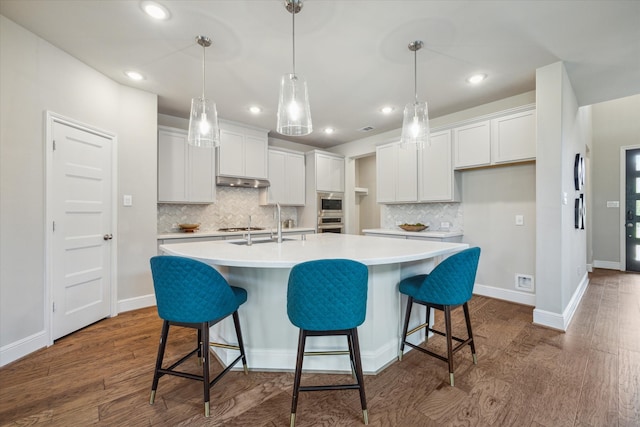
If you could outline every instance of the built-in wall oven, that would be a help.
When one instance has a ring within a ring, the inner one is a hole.
[[[318,233],[344,233],[343,198],[343,193],[327,193],[319,192],[317,196],[318,198],[318,215],[317,217]]]

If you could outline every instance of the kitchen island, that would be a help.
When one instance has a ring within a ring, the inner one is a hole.
[[[239,310],[249,368],[255,370],[293,370],[295,366],[298,331],[288,320],[286,309],[287,283],[290,269],[298,263],[311,260],[331,258],[345,258],[357,260],[369,267],[369,283],[366,320],[358,329],[360,341],[363,370],[367,373],[376,373],[397,358],[406,300],[397,292],[400,279],[416,274],[430,272],[440,258],[467,248],[468,244],[401,240],[365,236],[323,233],[288,239],[280,243],[269,240],[254,240],[250,246],[241,240],[186,243],[161,245],[160,250],[165,254],[183,256],[199,260],[213,266],[225,276],[231,285],[244,288],[249,292],[248,301]],[[348,356],[311,357],[305,360],[305,370],[337,371],[350,371]],[[328,351],[345,348],[346,340],[342,337],[319,337],[308,340],[307,351]],[[226,319],[212,328],[212,338],[234,343],[235,339],[232,322]],[[216,348],[216,353],[223,363],[229,363],[235,354]],[[418,324],[425,314],[424,309],[412,311],[413,323]],[[413,334],[416,342],[423,340],[424,334]]]

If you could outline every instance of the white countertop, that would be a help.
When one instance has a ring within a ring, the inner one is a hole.
[[[464,232],[458,231],[437,231],[425,230],[418,232],[411,232],[405,231],[401,229],[384,229],[381,228],[377,229],[365,229],[361,231],[364,233],[386,234],[391,235],[416,236],[425,237],[442,238],[446,238],[462,236]]]
[[[259,243],[257,238],[251,246],[233,244],[234,240],[164,244],[159,247],[163,253],[197,259],[213,265],[237,267],[290,268],[299,263],[316,259],[339,258],[353,259],[368,265],[380,265],[422,260],[456,252],[467,248],[469,244],[410,240],[389,239],[382,237],[327,233],[306,235],[306,239],[302,240],[301,236],[291,237],[280,244],[276,242]]]
[[[164,233],[157,236],[158,240],[187,238],[210,237],[231,237],[235,236],[242,237],[247,231],[228,232],[222,231],[196,231],[194,232],[182,232]],[[315,228],[308,228],[300,227],[298,228],[283,228],[282,230],[283,234],[296,233],[315,233]],[[255,230],[251,231],[252,236],[265,235],[271,235],[272,229],[275,234],[275,229],[267,228],[263,230]]]

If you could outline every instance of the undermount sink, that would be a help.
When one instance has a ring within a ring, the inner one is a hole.
[[[252,245],[254,244],[273,243],[277,243],[277,239],[275,238],[256,238],[252,239]],[[249,246],[248,241],[246,240],[235,240],[231,241],[227,242],[235,245],[248,246]],[[298,239],[290,238],[283,238],[282,240],[283,242],[296,240]]]

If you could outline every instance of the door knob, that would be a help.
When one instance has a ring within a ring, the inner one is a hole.
[[[111,240],[113,238],[112,234],[105,234],[103,237],[103,238],[106,242],[106,240]]]
[[[633,228],[633,223],[627,223],[627,227],[629,228]]]

